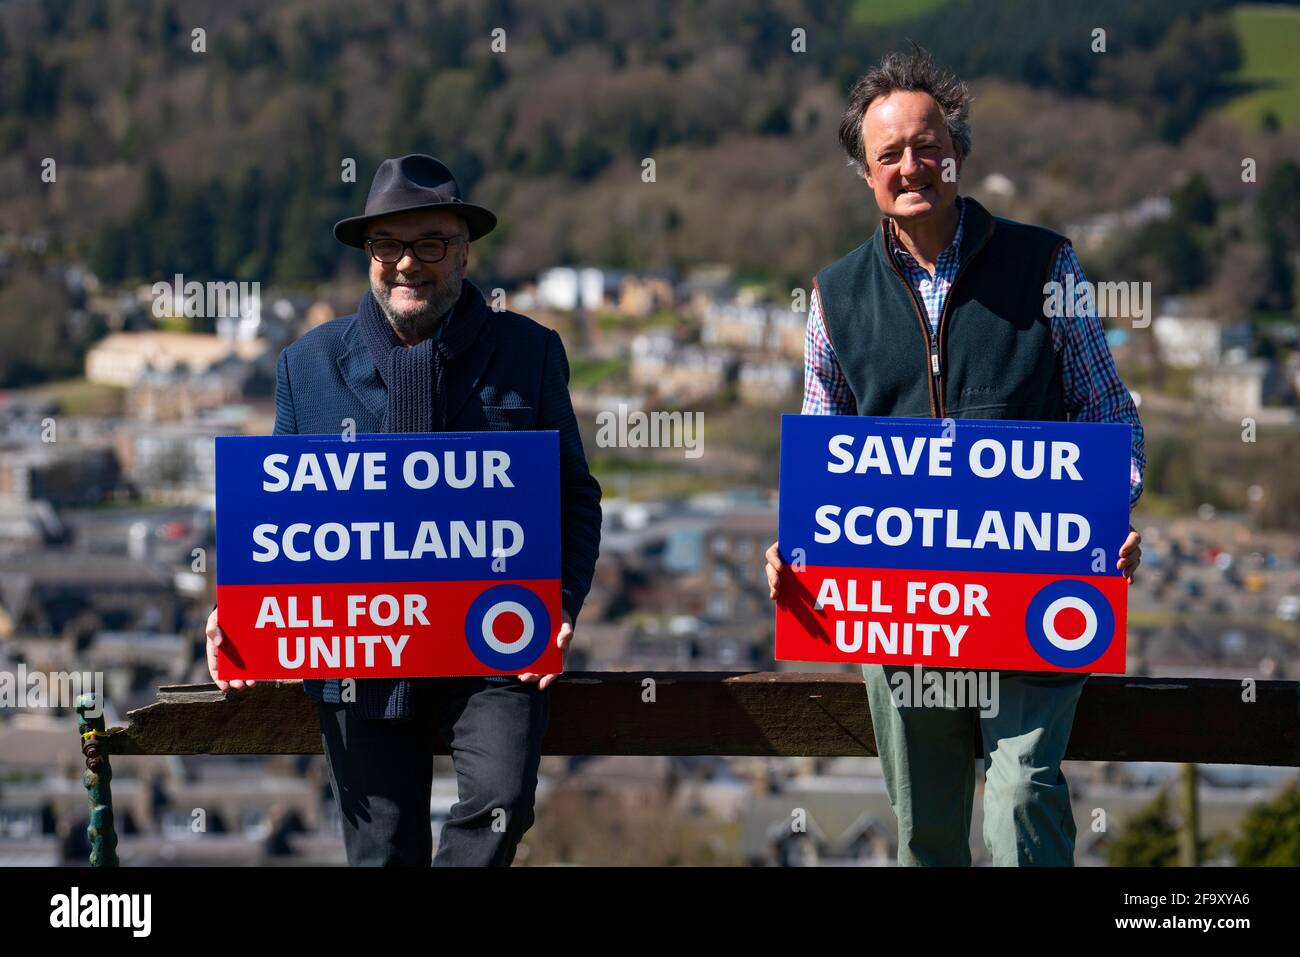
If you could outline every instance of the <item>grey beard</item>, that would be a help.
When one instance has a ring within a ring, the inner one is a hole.
[[[419,342],[435,334],[447,313],[458,300],[462,290],[463,276],[452,276],[436,284],[434,295],[426,307],[415,313],[400,313],[393,308],[388,283],[372,282],[372,292],[393,329],[405,341]]]

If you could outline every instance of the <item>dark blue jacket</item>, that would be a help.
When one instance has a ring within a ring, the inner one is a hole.
[[[591,585],[601,531],[600,486],[589,470],[568,389],[569,365],[559,334],[518,313],[490,312],[477,341],[446,371],[447,431],[557,430],[560,449],[562,607],[575,621]],[[277,366],[275,434],[340,434],[352,419],[357,434],[379,432],[388,398],[385,386],[360,335],[355,315],[348,315],[314,328],[282,351]],[[479,290],[467,280],[452,316],[467,309],[488,309]],[[308,681],[303,686],[314,697],[337,701],[337,681]]]

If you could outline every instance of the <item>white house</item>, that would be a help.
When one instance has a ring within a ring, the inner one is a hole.
[[[1161,315],[1155,319],[1152,326],[1161,359],[1167,365],[1179,368],[1203,368],[1217,364],[1221,356],[1222,344],[1222,331],[1220,325],[1211,319]]]
[[[569,311],[580,309],[593,310],[603,308],[612,298],[617,289],[619,278],[614,272],[593,267],[555,267],[545,271],[539,276],[537,284],[537,299],[545,307]]]

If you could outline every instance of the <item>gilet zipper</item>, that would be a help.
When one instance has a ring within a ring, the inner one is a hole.
[[[882,220],[882,230],[887,258],[893,270],[908,292],[912,302],[928,348],[929,367],[928,386],[932,417],[943,418],[946,412],[943,390],[941,351],[941,343],[957,284],[966,269],[986,244],[993,229],[988,230],[971,253],[960,266],[948,290],[936,329],[932,330],[912,283],[903,274],[894,257],[888,233],[888,224]]]

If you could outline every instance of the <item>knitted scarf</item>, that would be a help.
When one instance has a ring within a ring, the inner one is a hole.
[[[360,300],[357,314],[360,334],[373,358],[377,370],[388,392],[381,432],[425,433],[446,430],[447,405],[444,387],[448,368],[456,363],[478,338],[488,313],[481,295],[471,283],[465,280],[458,302],[451,308],[434,335],[413,346],[406,346],[398,337],[372,292],[368,290]],[[408,678],[357,679],[354,712],[360,718],[406,719],[413,715],[415,682]]]

